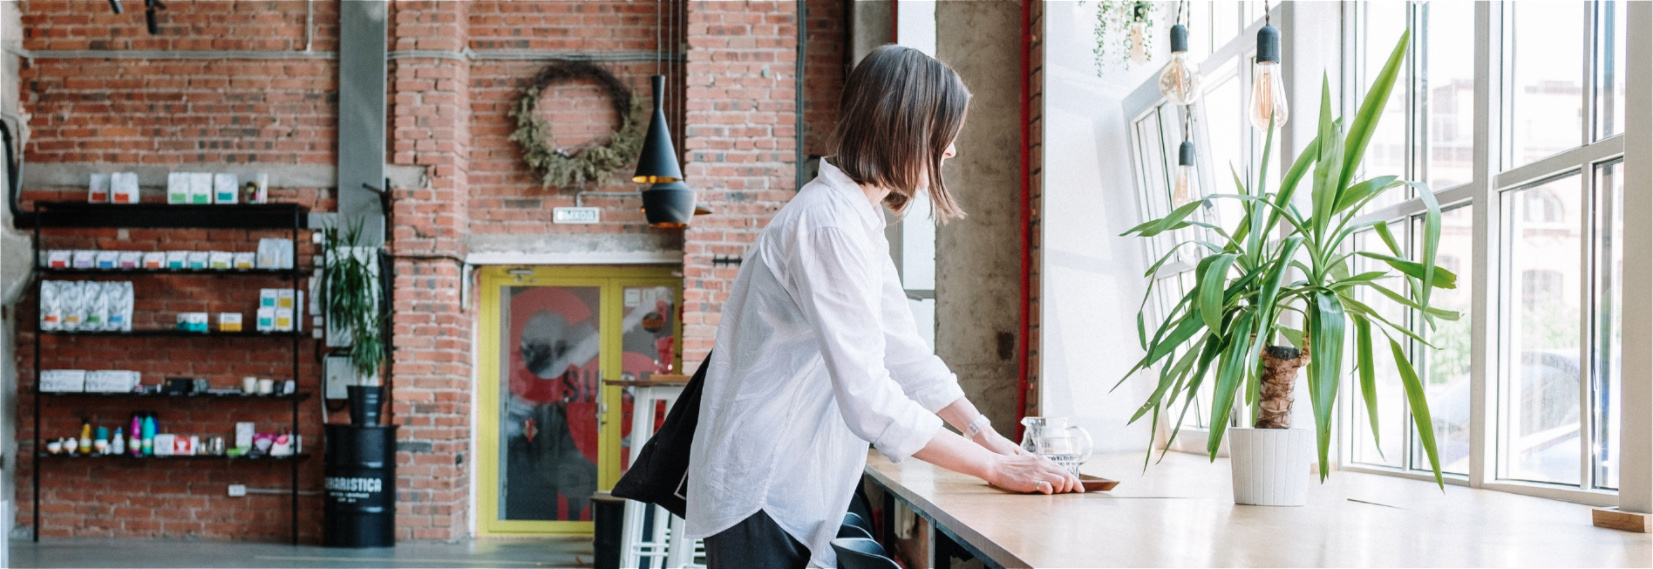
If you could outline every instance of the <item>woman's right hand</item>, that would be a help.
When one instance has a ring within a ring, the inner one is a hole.
[[[989,483],[1000,488],[1015,492],[1038,492],[1047,494],[1084,491],[1078,478],[1065,469],[1046,458],[1032,454],[1021,454],[1017,455],[995,455],[996,461],[988,479]]]

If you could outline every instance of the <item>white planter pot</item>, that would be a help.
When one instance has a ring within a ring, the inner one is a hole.
[[[1314,433],[1308,429],[1272,429],[1232,428],[1228,431],[1235,503],[1242,505],[1283,506],[1301,506],[1305,504],[1310,475],[1309,461],[1315,445]]]

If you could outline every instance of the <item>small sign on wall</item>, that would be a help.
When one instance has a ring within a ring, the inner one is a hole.
[[[592,207],[555,207],[553,221],[557,224],[592,224],[599,223],[600,217],[598,208]]]

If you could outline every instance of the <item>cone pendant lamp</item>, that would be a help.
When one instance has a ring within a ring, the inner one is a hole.
[[[633,181],[640,184],[656,184],[681,181],[683,177],[671,139],[663,108],[664,82],[666,78],[662,75],[652,75],[651,80],[653,95],[653,111]]]
[[[696,199],[694,191],[681,181],[654,184],[642,193],[644,214],[650,225],[657,227],[684,227],[697,212],[695,205]]]

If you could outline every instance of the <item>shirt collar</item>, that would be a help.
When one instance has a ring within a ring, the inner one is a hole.
[[[857,207],[852,208],[859,214],[858,216],[870,230],[882,230],[886,225],[882,210],[877,206],[868,202],[866,195],[861,186],[848,177],[844,172],[829,162],[825,157],[818,161],[819,167],[818,179],[851,200]]]

